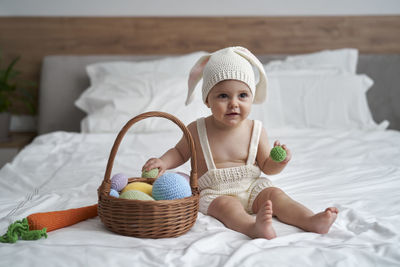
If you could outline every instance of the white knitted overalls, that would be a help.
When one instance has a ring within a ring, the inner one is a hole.
[[[198,184],[199,184],[200,194],[199,209],[203,214],[207,214],[208,208],[212,201],[218,197],[225,195],[237,197],[240,201],[247,212],[251,214],[253,202],[258,194],[264,189],[272,186],[271,181],[264,177],[260,177],[261,171],[259,167],[255,165],[258,145],[262,126],[260,121],[254,121],[253,130],[246,165],[235,167],[217,169],[212,156],[208,140],[204,118],[197,119],[197,126],[199,138],[201,146],[207,166],[208,171],[200,177]]]

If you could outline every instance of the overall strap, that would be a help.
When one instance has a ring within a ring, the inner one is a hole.
[[[205,122],[205,118],[199,118],[197,121],[197,129],[200,142],[203,153],[206,163],[208,170],[215,169],[216,169],[216,167],[214,163],[210,147],[208,140]]]
[[[256,120],[254,120],[254,124],[250,144],[247,162],[246,164],[249,165],[253,165],[255,162],[257,154],[258,146],[259,141],[262,127],[262,123],[260,121]]]

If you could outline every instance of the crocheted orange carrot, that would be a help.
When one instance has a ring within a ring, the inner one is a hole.
[[[94,205],[78,208],[59,211],[47,212],[31,214],[27,218],[30,230],[40,230],[46,228],[48,232],[65,227],[69,226],[90,218],[97,216],[97,204]]]
[[[97,216],[97,204],[94,205],[73,209],[58,211],[38,213],[32,214],[25,218],[12,223],[8,228],[7,232],[2,236],[0,236],[0,243],[16,243],[19,239],[26,240],[36,240],[42,237],[47,238],[47,232],[69,226],[90,218]]]

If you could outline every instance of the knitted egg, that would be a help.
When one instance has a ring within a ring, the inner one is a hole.
[[[130,191],[125,191],[125,192],[121,194],[119,198],[127,199],[138,200],[154,200],[152,197],[145,193],[141,191],[135,190],[128,190]]]
[[[110,192],[110,196],[112,196],[118,198],[119,196],[118,190],[117,192],[115,189],[111,189]]]
[[[190,176],[187,174],[183,172],[175,172],[178,174],[182,176],[190,183]]]
[[[120,173],[113,175],[111,179],[111,189],[113,189],[117,191],[121,191],[127,184],[128,182],[128,178],[125,174],[121,173]]]
[[[133,182],[131,183],[130,183],[126,186],[125,187],[122,191],[122,193],[123,193],[130,190],[137,190],[145,193],[149,195],[153,194],[152,193],[152,185],[148,184],[149,183],[139,182]]]
[[[166,200],[179,199],[191,196],[191,189],[189,184],[186,179],[182,176],[176,173],[166,173],[161,176],[153,183],[153,187],[152,194],[153,198],[157,200]]]
[[[144,170],[141,177],[144,178],[157,178],[157,177],[159,173],[159,169],[157,168],[153,168],[155,169],[152,169],[148,171]]]
[[[283,161],[286,157],[286,151],[280,146],[275,146],[270,152],[270,156],[274,161],[279,162]]]

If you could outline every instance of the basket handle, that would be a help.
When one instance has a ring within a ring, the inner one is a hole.
[[[193,139],[189,131],[185,125],[177,118],[169,113],[151,111],[153,112],[149,112],[143,113],[129,120],[125,125],[120,131],[115,141],[110,153],[102,186],[105,186],[105,184],[110,184],[110,178],[115,157],[121,142],[126,133],[130,128],[134,124],[144,119],[152,117],[159,117],[168,119],[175,123],[183,132],[186,139],[188,143],[191,154],[191,167],[190,184],[192,192],[197,191],[198,187],[197,180],[197,161],[195,148]]]

